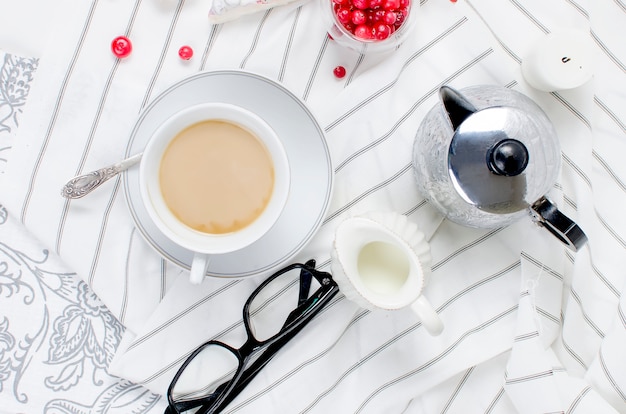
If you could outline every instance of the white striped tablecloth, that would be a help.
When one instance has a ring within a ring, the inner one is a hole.
[[[208,3],[198,0],[74,1],[73,11],[55,32],[54,49],[42,58],[2,185],[1,200],[8,211],[89,285],[127,330],[108,371],[163,395],[178,365],[196,346],[213,337],[238,345],[242,341],[241,306],[262,277],[232,280],[208,279],[199,287],[188,284],[186,271],[164,260],[138,234],[128,213],[120,178],[109,182],[82,201],[66,201],[59,196],[59,188],[68,178],[123,159],[130,130],[140,113],[158,93],[185,76],[218,69],[242,69],[276,80],[305,102],[324,129],[333,160],[335,184],[330,208],[318,234],[293,261],[315,258],[320,268],[328,271],[334,230],[343,218],[373,209],[401,212],[432,234],[433,275],[425,292],[446,325],[442,336],[430,337],[410,312],[364,311],[340,295],[298,337],[288,344],[225,411],[230,412],[323,413],[468,413],[626,412],[626,318],[625,313],[626,221],[622,216],[626,203],[625,114],[626,7],[622,0],[476,0],[470,1],[422,0],[416,32],[389,57],[364,56],[340,47],[327,36],[317,1],[292,3],[214,26],[207,21]],[[458,88],[480,84],[495,84],[521,91],[536,101],[555,124],[562,147],[562,174],[550,194],[563,212],[577,221],[589,236],[588,246],[575,255],[527,219],[506,228],[490,230],[469,229],[443,220],[416,190],[411,163],[412,144],[419,122],[437,100],[437,89],[444,83]],[[594,46],[595,77],[588,84],[573,90],[548,93],[532,89],[521,76],[520,63],[531,44],[561,27],[588,31]],[[108,51],[111,40],[122,33],[133,40],[132,56],[119,60]],[[188,62],[176,56],[181,45],[191,45],[196,55]],[[336,80],[331,71],[339,64],[347,69],[347,77]]]

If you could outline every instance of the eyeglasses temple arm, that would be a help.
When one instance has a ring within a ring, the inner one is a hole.
[[[302,305],[307,301],[309,294],[312,281],[312,274],[308,270],[304,268],[305,269],[301,269],[300,274],[299,295],[298,302],[298,306]]]
[[[242,374],[239,380],[233,389],[220,405],[224,407],[230,403],[249,383],[272,358],[279,350],[302,330],[306,323],[294,329],[274,343],[268,346],[261,356],[248,367]],[[320,301],[324,303],[316,309],[315,313],[319,312],[331,298],[335,296],[338,291],[338,286],[330,286],[326,289],[321,289],[313,296],[309,298],[311,303],[305,304],[308,306],[300,306],[289,315],[283,329],[299,316],[304,315],[316,303]]]

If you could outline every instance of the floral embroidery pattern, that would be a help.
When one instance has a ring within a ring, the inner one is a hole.
[[[8,412],[42,412],[48,414],[102,414],[125,413],[144,414],[150,412],[163,412],[162,398],[131,382],[110,376],[107,369],[121,340],[124,328],[90,289],[76,274],[64,271],[57,258],[44,249],[32,251],[32,241],[21,244],[20,238],[10,236],[18,233],[15,220],[11,220],[8,210],[0,203],[0,312],[0,407]],[[11,137],[18,125],[18,117],[26,101],[38,60],[0,54],[0,159],[0,168],[11,145]]]
[[[38,64],[38,60],[33,58],[22,58],[9,54],[5,54],[0,71],[0,132],[5,131],[11,131],[11,125],[18,125],[17,115],[21,112],[21,108],[26,102],[33,76]]]
[[[44,412],[57,413],[101,413],[122,412],[145,413],[160,401],[160,397],[135,384],[109,376],[106,370],[122,337],[124,328],[83,281],[74,274],[55,271],[48,251],[43,250],[38,258],[34,258],[0,241],[0,295],[2,306],[10,308],[11,312],[0,310],[0,314],[22,314],[26,312],[36,315],[44,315],[36,326],[12,326],[10,317],[4,316],[0,318],[0,391],[12,390],[15,401],[25,404],[29,402],[29,392],[21,390],[21,382],[28,370],[35,369],[32,365],[33,360],[38,358],[51,368],[52,375],[45,376],[39,387],[50,390],[55,397],[57,392],[72,391],[79,386],[91,384],[90,388],[107,387],[90,403],[79,402],[83,393],[70,392],[71,398],[51,398]]]

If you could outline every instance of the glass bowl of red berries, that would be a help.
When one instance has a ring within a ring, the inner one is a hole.
[[[328,31],[331,38],[337,42],[360,53],[379,52],[387,52],[393,50],[403,42],[414,27],[420,0],[321,0],[324,11],[325,19],[330,23]]]

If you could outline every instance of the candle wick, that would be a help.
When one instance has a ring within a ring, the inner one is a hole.
[[[566,56],[564,57],[560,60],[564,63],[566,63],[572,60],[568,57]]]

